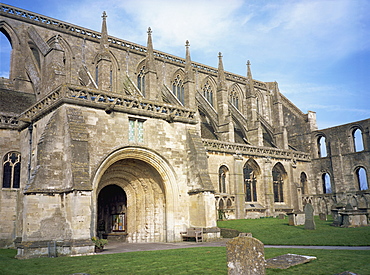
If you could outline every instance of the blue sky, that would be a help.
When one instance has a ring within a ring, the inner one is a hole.
[[[72,0],[9,0],[4,3],[100,32],[102,12],[106,10],[109,35],[146,46],[147,27],[152,27],[154,48],[181,57],[185,57],[185,41],[189,39],[192,60],[207,65],[217,67],[218,61],[218,52],[222,52],[225,70],[242,75],[246,75],[246,61],[250,59],[253,78],[263,81],[277,81],[281,92],[305,113],[309,110],[317,112],[317,122],[320,129],[369,118],[370,114],[370,41],[370,0],[201,0]]]

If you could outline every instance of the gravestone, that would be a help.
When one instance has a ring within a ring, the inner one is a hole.
[[[319,219],[325,221],[327,220],[327,217],[325,213],[319,213]]]
[[[280,219],[285,219],[285,215],[283,214],[279,214],[278,217]]]
[[[313,216],[314,210],[313,206],[309,203],[307,203],[304,208],[305,216],[305,218],[304,229],[313,230],[317,229],[316,228],[314,220],[314,214]]]
[[[242,236],[244,237],[237,237],[232,239],[226,243],[227,252],[228,268],[228,275],[265,275],[265,269],[264,246],[262,242],[252,237]]]
[[[272,258],[266,260],[266,268],[283,269],[287,269],[292,266],[303,264],[311,261],[317,259],[317,258],[313,256],[309,256],[292,254],[284,254],[286,255],[282,255]]]

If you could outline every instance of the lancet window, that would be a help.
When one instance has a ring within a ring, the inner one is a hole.
[[[307,192],[307,176],[303,171],[300,176],[301,188],[302,194],[307,194],[308,190]]]
[[[367,190],[368,188],[367,175],[366,170],[362,167],[358,167],[356,170],[356,176],[358,184],[359,190]]]
[[[145,66],[143,66],[140,70],[137,77],[137,86],[139,90],[140,90],[144,97],[145,95]]]
[[[203,86],[202,88],[203,96],[207,99],[209,103],[213,106],[213,91],[211,85],[210,86],[209,81],[206,81],[206,82]]]
[[[224,165],[219,168],[219,192],[222,193],[227,193],[227,182],[228,168]]]
[[[245,200],[247,202],[256,202],[257,200],[257,182],[256,173],[254,169],[248,164],[247,163],[244,167],[243,171],[244,177]]]
[[[331,177],[330,177],[329,173],[324,173],[322,176],[322,180],[323,192],[324,194],[328,194],[332,193],[331,181]]]
[[[317,141],[318,151],[318,156],[321,157],[327,157],[327,145],[325,136],[320,136]]]
[[[275,202],[284,202],[284,195],[283,188],[284,184],[282,171],[277,167],[274,167],[273,172],[272,170],[273,182],[274,201]]]
[[[1,50],[0,55],[1,64],[0,77],[2,77],[9,78],[11,54],[12,48],[8,38],[7,38],[5,34],[1,33],[1,30],[0,33],[0,46]]]
[[[172,83],[172,91],[173,93],[184,106],[184,85],[182,80],[180,76],[181,75],[177,75],[173,82]]]
[[[359,152],[364,150],[364,146],[363,142],[362,133],[361,129],[357,128],[352,133],[353,142],[354,146],[354,150],[355,152]]]
[[[3,188],[19,188],[20,186],[20,172],[21,160],[21,156],[19,153],[15,152],[9,152],[4,156],[3,163]]]

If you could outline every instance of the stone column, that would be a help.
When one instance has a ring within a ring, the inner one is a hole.
[[[238,219],[244,219],[245,217],[245,195],[244,191],[243,174],[243,157],[240,155],[234,155],[234,166],[235,194],[236,199],[235,202],[235,218]]]

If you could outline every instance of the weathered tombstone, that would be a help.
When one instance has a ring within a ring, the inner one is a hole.
[[[285,215],[283,214],[279,214],[278,217],[280,219],[285,219]]]
[[[313,206],[309,203],[307,203],[304,208],[305,216],[305,218],[304,229],[313,230],[317,229],[316,228],[314,220],[314,214],[313,216],[314,210]]]
[[[265,275],[265,269],[264,246],[262,242],[252,237],[237,237],[232,239],[226,243],[227,252],[228,268],[228,275]]]
[[[327,220],[327,217],[325,213],[319,213],[319,219],[325,221]]]

